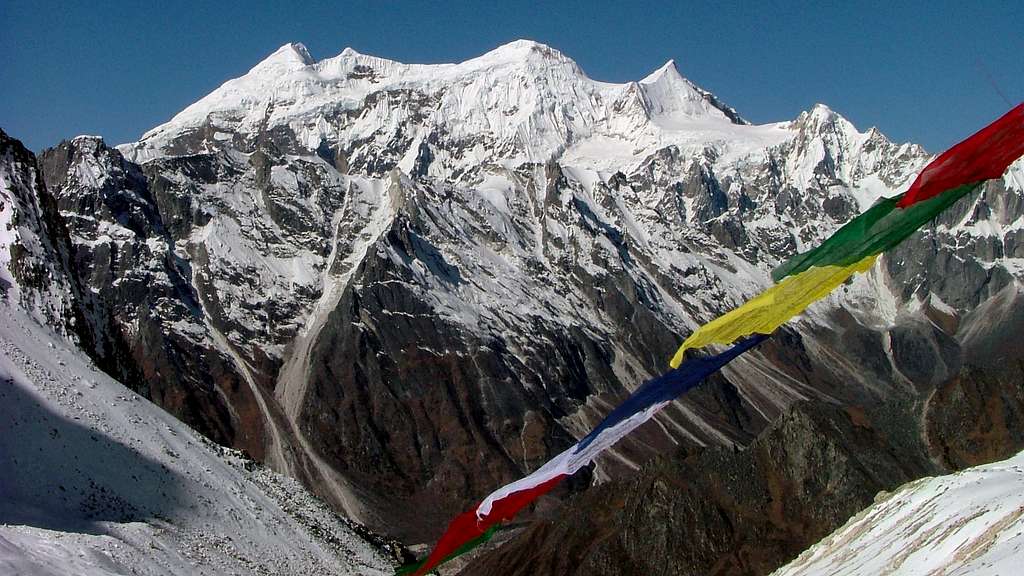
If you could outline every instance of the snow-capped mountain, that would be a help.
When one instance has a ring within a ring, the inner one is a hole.
[[[282,574],[391,575],[399,551],[391,544],[338,517],[292,479],[278,475],[239,452],[218,446],[105,374],[66,339],[35,322],[21,307],[0,301],[0,460],[4,461],[0,483],[0,573],[9,574],[104,576],[118,574],[161,575]]]
[[[592,80],[568,57],[545,45],[520,40],[459,64],[408,65],[347,51],[316,62],[301,45],[289,44],[133,143],[111,148],[96,137],[78,137],[42,154],[38,164],[69,237],[69,267],[91,352],[101,366],[217,442],[240,448],[312,488],[338,510],[413,542],[430,540],[468,503],[538,465],[577,439],[642,380],[661,371],[684,334],[768,286],[771,266],[815,244],[881,196],[898,193],[930,157],[917,145],[892,143],[876,129],[861,131],[822,104],[792,120],[755,127],[710,93],[682,77],[672,61],[636,83],[612,84]],[[878,409],[878,432],[920,474],[953,465],[1012,448],[1018,440],[1016,419],[984,446],[958,441],[960,429],[983,425],[986,409],[958,416],[955,399],[981,386],[1011,406],[1012,385],[993,369],[1013,355],[1016,311],[1024,267],[1024,176],[1020,162],[999,182],[966,200],[875,268],[727,370],[716,383],[683,399],[601,461],[592,474],[600,481],[627,476],[656,451],[747,444],[799,398]],[[982,364],[986,377],[963,377],[964,364]]]
[[[382,174],[396,165],[406,173],[460,180],[486,166],[514,167],[525,162],[542,163],[568,155],[581,167],[609,166],[621,170],[624,158],[635,160],[669,144],[690,145],[701,149],[710,141],[736,144],[756,137],[768,142],[785,139],[785,132],[774,126],[735,131],[744,121],[715,98],[680,76],[672,61],[643,80],[620,85],[593,81],[570,59],[550,47],[530,41],[516,41],[465,63],[442,65],[409,65],[360,54],[349,48],[335,57],[315,63],[301,43],[285,45],[242,77],[229,81],[158,128],[148,131],[140,142],[120,147],[131,160],[142,161],[184,150],[255,149],[262,133],[285,152],[316,151],[346,171]]]
[[[926,478],[912,482],[891,493],[881,493],[872,506],[858,514],[837,531],[776,572],[774,576],[851,575],[868,574],[909,576],[938,574],[982,576],[1012,574],[1019,570],[1021,549],[1024,544],[1024,454],[1018,454],[1009,459],[964,470],[952,475]]]

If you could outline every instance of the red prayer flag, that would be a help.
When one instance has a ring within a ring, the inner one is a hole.
[[[1024,155],[1024,102],[994,122],[940,155],[925,167],[897,205],[902,208],[937,195],[945,191],[962,185],[1000,177],[1012,162]]]

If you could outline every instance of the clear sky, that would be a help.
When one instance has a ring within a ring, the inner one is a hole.
[[[788,120],[820,101],[844,115],[862,130],[875,125],[894,140],[919,142],[932,152],[943,150],[1024,99],[1024,1],[1012,2],[810,2],[804,3],[722,2],[521,2],[495,0],[479,2],[299,2],[292,5],[266,1],[67,2],[0,0],[0,127],[37,150],[78,134],[100,134],[111,144],[134,140],[227,80],[240,75],[285,42],[303,42],[317,59],[333,56],[349,45],[360,52],[415,63],[462,61],[519,37],[547,43],[572,57],[593,79],[618,82],[640,79],[669,59],[675,59],[682,74],[715,94],[754,123]]]

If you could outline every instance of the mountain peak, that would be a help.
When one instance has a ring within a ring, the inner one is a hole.
[[[664,78],[672,81],[679,80],[685,80],[679,72],[678,68],[674,59],[669,59],[666,63],[656,70],[640,81],[641,84],[648,84],[656,82]]]
[[[507,62],[518,62],[532,60],[573,61],[556,49],[548,45],[528,39],[518,39],[500,46],[473,60],[489,60]]]
[[[288,43],[283,45],[270,55],[255,66],[252,70],[272,68],[296,69],[308,66],[315,63],[307,48],[301,43]]]
[[[674,59],[669,59],[666,63],[637,83],[642,87],[650,105],[650,109],[655,115],[672,116],[679,118],[717,118],[726,119],[735,124],[746,124],[747,122],[738,115],[735,110],[724,104],[711,93],[701,88],[680,74]]]
[[[839,124],[845,125],[849,122],[826,105],[821,103],[816,103],[812,108],[801,113],[795,121],[798,125],[815,132],[820,131],[823,127],[827,127]]]
[[[548,45],[529,39],[517,39],[499,46],[489,52],[491,53],[500,52],[535,52],[554,51],[554,49]]]
[[[816,103],[812,108],[811,112],[813,115],[828,116],[836,114],[831,108],[825,104],[821,103]]]
[[[825,104],[820,103],[816,103],[810,110],[804,113],[807,116],[808,120],[818,124],[823,124],[832,122],[840,116]]]

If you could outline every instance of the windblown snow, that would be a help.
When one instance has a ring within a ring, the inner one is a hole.
[[[372,543],[292,480],[272,472],[240,453],[215,445],[97,369],[79,352],[10,303],[0,302],[0,488],[0,574],[107,576],[117,574],[159,575],[296,574],[368,575],[392,573],[392,565],[386,545]]]

